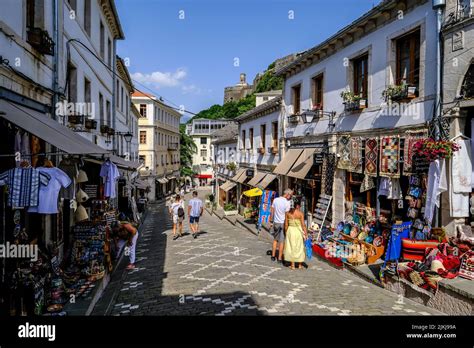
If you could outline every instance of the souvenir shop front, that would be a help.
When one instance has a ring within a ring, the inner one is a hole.
[[[107,151],[95,145],[51,119],[30,109],[15,105],[13,110],[9,103],[2,106],[0,121],[1,136],[0,141],[0,189],[0,213],[2,221],[0,227],[4,257],[0,259],[2,277],[0,307],[3,315],[42,315],[47,314],[66,315],[62,309],[72,293],[82,297],[89,295],[94,286],[93,282],[103,277],[113,263],[110,231],[106,225],[116,217],[118,182],[120,175],[116,165],[109,158],[115,159]],[[100,165],[85,161],[91,156],[95,156]],[[30,255],[20,255],[17,250],[31,250]]]
[[[428,131],[424,129],[416,129],[397,134],[383,136],[367,137],[343,135],[338,138],[337,147],[338,160],[337,168],[345,171],[346,184],[344,221],[336,222],[334,227],[320,226],[312,226],[313,249],[316,253],[334,263],[340,265],[344,262],[355,265],[382,263],[382,275],[388,272],[399,276],[429,292],[436,292],[438,282],[444,278],[462,277],[472,279],[473,254],[472,249],[474,244],[465,236],[447,237],[443,228],[439,227],[440,194],[454,186],[454,177],[448,178],[445,167],[458,168],[462,151],[457,143],[452,141],[435,141],[428,138]]]
[[[252,220],[258,223],[261,217],[261,212],[262,204],[266,204],[269,202],[264,202],[269,192],[271,192],[269,203],[273,199],[278,187],[278,181],[275,175],[271,173],[252,169],[246,169],[242,177],[238,179],[241,182],[242,194],[240,202],[242,214],[246,219]],[[242,180],[243,177],[245,181]]]

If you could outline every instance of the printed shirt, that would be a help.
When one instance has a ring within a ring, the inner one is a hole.
[[[100,172],[100,176],[104,179],[105,184],[104,185],[104,197],[115,198],[116,196],[116,181],[120,176],[117,166],[113,162],[107,161],[102,164]]]
[[[61,187],[65,188],[71,185],[72,181],[65,172],[58,168],[50,168],[42,167],[37,169],[41,172],[39,173],[44,173],[50,176],[51,180],[47,186],[41,186],[39,190],[39,202],[37,207],[31,207],[27,212],[36,212],[42,214],[54,214],[58,213],[58,197]]]
[[[203,204],[201,200],[197,198],[193,198],[189,201],[188,206],[191,207],[190,216],[195,217],[199,217],[201,214],[201,210],[203,206]]]
[[[51,178],[49,174],[40,172],[40,171],[34,168],[14,168],[0,174],[0,186],[7,185],[9,189],[8,205],[11,207],[18,208],[34,206],[32,207],[38,206],[39,202],[39,193],[40,185],[47,186]]]

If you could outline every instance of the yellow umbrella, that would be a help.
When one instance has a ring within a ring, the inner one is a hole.
[[[264,193],[263,192],[261,189],[257,188],[252,188],[254,189],[248,190],[243,192],[244,195],[248,197],[255,197],[260,196]]]

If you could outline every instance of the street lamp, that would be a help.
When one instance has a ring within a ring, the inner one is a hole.
[[[129,132],[117,132],[114,134],[118,135],[122,135],[127,143],[130,143],[133,137],[133,134]]]

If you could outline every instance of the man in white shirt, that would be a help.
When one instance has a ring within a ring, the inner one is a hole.
[[[285,239],[284,228],[286,213],[290,210],[291,206],[290,201],[294,192],[290,189],[285,189],[283,196],[276,198],[273,202],[271,207],[270,222],[270,230],[272,235],[274,239],[272,247],[271,261],[276,261],[276,249],[279,245],[278,259],[278,263],[282,263],[284,243]]]
[[[202,200],[198,198],[198,192],[194,190],[193,194],[193,198],[189,201],[188,206],[188,215],[190,220],[189,221],[192,233],[194,240],[197,236],[199,232],[199,219],[203,212],[203,204]]]

